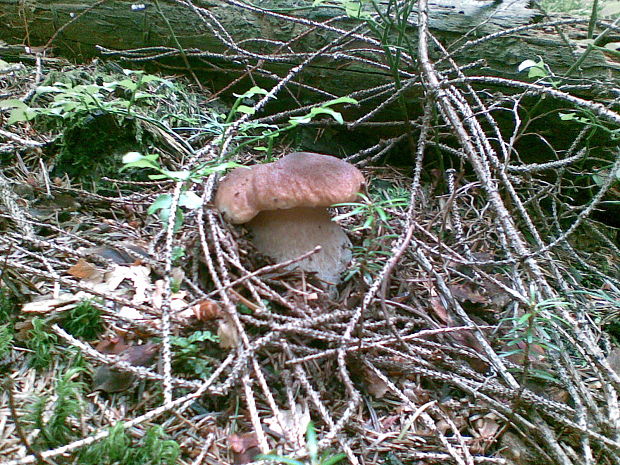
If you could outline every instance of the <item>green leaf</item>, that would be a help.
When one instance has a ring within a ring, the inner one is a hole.
[[[235,162],[227,162],[219,164],[213,165],[208,165],[201,168],[195,173],[194,177],[202,177],[207,176],[213,173],[225,171],[229,169],[239,167],[243,167],[249,169],[250,168]]]
[[[234,96],[238,98],[251,98],[256,95],[267,95],[268,91],[257,86],[254,86],[243,94],[239,94],[233,93]]]
[[[355,99],[350,97],[339,97],[341,98],[334,99],[329,101],[322,105],[320,106],[324,107],[331,106],[342,103],[352,104],[356,104],[360,103]]]
[[[161,171],[159,164],[157,161],[158,155],[155,154],[145,155],[138,154],[137,152],[128,152],[123,158],[123,163],[126,165],[121,168],[121,171],[130,167],[147,168],[151,168],[156,170]],[[132,161],[126,161],[126,157],[129,160],[134,160]]]
[[[521,72],[532,67],[537,66],[537,62],[534,61],[530,59],[523,61],[518,67],[518,72]]]
[[[530,317],[531,319],[533,315],[530,313],[526,313],[517,319],[517,325],[522,325],[530,320]]]
[[[235,111],[241,113],[252,115],[256,114],[255,113],[255,108],[247,106],[248,105],[239,105],[236,109]]]
[[[62,93],[66,91],[66,89],[62,89],[56,86],[41,86],[36,89],[36,93],[38,94],[53,93]]]
[[[346,458],[346,454],[342,453],[340,453],[329,457],[321,462],[321,465],[333,465],[341,461]]]
[[[316,107],[312,108],[308,114],[302,116],[298,116],[290,118],[289,123],[293,125],[306,124],[312,121],[314,117],[320,114],[327,114],[333,117],[338,123],[343,124],[344,121],[340,113],[330,108],[324,107]]]
[[[203,203],[201,197],[200,197],[192,191],[183,192],[180,196],[179,201],[179,205],[185,207],[189,209],[197,209],[202,207]]]
[[[145,156],[138,152],[127,152],[122,158],[122,162],[125,163],[131,163],[135,162],[144,158],[144,157]]]
[[[255,457],[256,460],[272,460],[276,462],[281,463],[292,465],[306,465],[302,462],[294,459],[273,454],[260,454]]]
[[[154,180],[167,179],[172,179],[178,181],[184,181],[190,178],[191,172],[186,170],[178,171],[171,171],[162,169],[157,166],[158,171],[162,174],[149,175],[149,178]]]
[[[26,108],[14,108],[11,112],[7,121],[7,124],[10,125],[16,123],[16,122],[29,121],[33,119],[37,116],[38,112],[35,110],[28,107]]]
[[[6,99],[4,100],[0,100],[0,109],[19,108],[26,109],[24,108],[29,108],[27,104],[26,104],[22,101],[18,99]]]
[[[172,196],[169,194],[161,194],[153,203],[148,209],[147,213],[152,215],[153,214],[160,210],[165,209],[169,210],[172,203]]]

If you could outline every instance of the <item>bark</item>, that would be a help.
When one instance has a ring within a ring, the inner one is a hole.
[[[102,49],[133,50],[154,47],[149,53],[141,52],[134,56],[157,56],[159,52],[182,49],[193,70],[198,73],[205,71],[215,76],[245,71],[247,65],[255,65],[260,58],[279,50],[300,56],[321,49],[338,35],[326,29],[311,29],[304,21],[324,22],[331,19],[330,26],[347,29],[360,22],[352,18],[335,19],[344,13],[336,7],[312,7],[311,0],[256,0],[252,3],[263,9],[272,9],[272,13],[242,7],[236,0],[195,2],[206,14],[202,15],[180,2],[162,0],[146,1],[142,4],[118,0],[0,0],[0,39],[11,45],[22,44],[76,60],[82,60],[101,55]],[[572,44],[567,45],[554,28],[527,30],[496,38],[459,51],[459,45],[481,36],[541,20],[536,11],[528,8],[528,0],[517,0],[500,2],[472,0],[438,0],[432,4],[431,27],[441,43],[448,44],[455,60],[461,64],[485,60],[484,74],[517,79],[517,65],[526,59],[536,59],[539,55],[559,76],[568,69],[583,50],[575,48],[586,36],[586,22],[561,27]],[[351,54],[373,58],[372,46],[354,38],[340,45],[341,58],[327,57],[315,59],[296,81],[338,95],[391,82],[392,76],[389,70],[345,58]],[[587,77],[620,82],[617,63],[597,49],[588,55],[576,77]],[[278,60],[262,62],[260,68],[281,76],[287,73],[301,58],[282,56]],[[17,58],[24,55],[24,49],[0,45],[0,56]],[[415,44],[417,19],[412,13],[410,32],[406,38]],[[610,42],[619,41],[615,32],[605,39]],[[360,48],[371,49],[363,54],[351,51]],[[177,64],[186,62],[177,52]],[[287,42],[283,48],[275,41]],[[202,58],[194,57],[202,51]],[[214,19],[223,27],[219,29]],[[440,56],[437,49],[435,59]]]

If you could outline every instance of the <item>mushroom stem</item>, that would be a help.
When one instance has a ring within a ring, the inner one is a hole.
[[[351,242],[339,225],[331,221],[328,211],[322,207],[300,207],[283,210],[263,211],[247,224],[254,237],[253,241],[258,251],[272,258],[278,263],[294,259],[320,245],[322,250],[298,262],[294,266],[309,272],[316,272],[318,278],[328,283],[335,284],[339,282],[340,274],[345,270],[352,258]]]

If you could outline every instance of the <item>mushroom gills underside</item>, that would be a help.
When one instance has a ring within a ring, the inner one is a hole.
[[[301,207],[284,210],[263,211],[247,224],[248,228],[253,233],[253,242],[258,251],[279,263],[296,258],[320,245],[322,250],[294,264],[289,268],[298,268],[310,272],[316,272],[318,278],[328,283],[337,284],[340,280],[341,273],[345,271],[352,258],[351,242],[340,226],[331,220],[328,211],[324,208],[308,208]]]

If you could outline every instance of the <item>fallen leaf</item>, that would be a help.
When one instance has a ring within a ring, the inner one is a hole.
[[[135,378],[133,373],[122,371],[105,365],[99,367],[95,372],[93,376],[93,391],[100,390],[109,393],[124,391],[130,387]],[[159,344],[148,343],[143,345],[131,346],[126,349],[119,354],[121,360],[129,363],[134,366],[144,366],[151,362],[159,348]]]
[[[620,349],[618,348],[614,348],[607,357],[607,361],[611,367],[616,373],[620,375]]]
[[[74,294],[68,293],[62,293],[56,298],[43,299],[27,303],[22,308],[22,312],[29,313],[46,313],[53,310],[57,310],[70,304],[74,304],[79,301]]]
[[[76,264],[70,267],[67,271],[67,273],[76,278],[83,280],[95,281],[101,279],[102,279],[102,273],[92,264],[88,262],[84,259],[80,258]]]
[[[237,347],[239,343],[239,335],[233,321],[226,314],[224,318],[219,320],[217,334],[219,338],[219,347],[225,349],[232,349]]]
[[[233,452],[233,464],[240,465],[252,462],[254,459],[260,452],[258,445],[258,440],[255,432],[245,433],[240,435],[234,434],[228,438],[231,451]]]
[[[366,387],[369,393],[374,397],[378,399],[382,398],[389,389],[388,385],[378,376],[372,371],[368,369],[364,369],[364,375]]]
[[[458,300],[462,302],[464,301],[468,301],[472,303],[487,303],[487,299],[478,292],[471,288],[471,286],[464,284],[456,284],[449,286],[453,296]]]
[[[439,321],[444,325],[448,325],[450,319],[446,309],[438,296],[433,296],[429,299],[433,312]]]
[[[127,306],[123,306],[118,313],[118,316],[125,319],[138,321],[145,320],[145,316],[140,312],[134,308]]]
[[[265,420],[265,422],[273,432],[281,435],[289,441],[296,445],[298,449],[304,449],[306,445],[306,432],[311,419],[309,410],[307,406],[296,405],[294,410],[280,410],[280,414],[279,418],[275,417],[271,417]]]
[[[193,315],[200,321],[207,321],[215,319],[221,316],[222,312],[219,305],[214,300],[206,299],[197,304],[192,307]]]
[[[134,289],[134,295],[131,302],[138,304],[146,302],[148,300],[147,293],[153,289],[153,285],[150,279],[150,268],[144,265],[128,266],[124,266],[116,265],[110,272],[106,273],[106,282],[110,291],[116,290],[124,280],[128,280],[132,282]]]
[[[117,334],[110,337],[102,340],[98,343],[95,349],[101,353],[106,354],[111,354],[118,355],[131,346],[126,343],[124,337]]]

